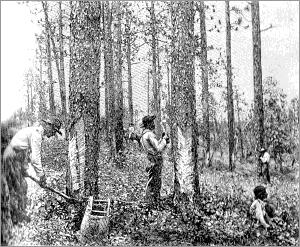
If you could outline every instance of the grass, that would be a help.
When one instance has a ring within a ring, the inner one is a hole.
[[[200,194],[201,200],[197,205],[197,210],[192,209],[181,210],[173,206],[171,197],[173,190],[173,181],[174,171],[173,166],[166,154],[162,176],[162,203],[163,207],[157,210],[150,210],[143,202],[144,190],[147,178],[145,170],[148,162],[145,154],[131,147],[127,152],[125,164],[121,169],[108,161],[107,147],[102,144],[99,165],[99,179],[100,197],[105,198],[109,197],[113,200],[110,230],[110,237],[103,240],[100,245],[259,245],[295,245],[299,236],[298,215],[299,211],[299,180],[295,178],[295,174],[299,172],[299,164],[286,168],[286,174],[282,176],[271,167],[271,175],[272,183],[267,186],[269,197],[277,205],[277,217],[275,230],[263,235],[257,236],[258,231],[252,228],[247,212],[253,199],[253,188],[259,183],[255,176],[255,165],[250,162],[236,162],[235,172],[229,172],[226,162],[226,155],[222,158],[216,154],[212,166],[199,169],[201,190]],[[78,210],[57,196],[31,185],[29,192],[30,201],[28,207],[32,222],[22,224],[14,228],[14,237],[11,242],[12,245],[99,245],[97,242],[84,243],[80,241],[78,223],[74,222],[74,218],[78,217]],[[64,186],[64,167],[67,163],[66,154],[67,144],[62,140],[53,139],[46,142],[43,157],[49,176],[49,181],[53,187],[63,190]]]

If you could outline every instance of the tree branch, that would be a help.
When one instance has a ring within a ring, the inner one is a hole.
[[[268,30],[272,28],[274,28],[274,27],[271,23],[270,26],[266,28],[261,30],[260,32],[263,32]]]

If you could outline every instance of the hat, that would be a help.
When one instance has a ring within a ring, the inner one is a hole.
[[[54,130],[61,135],[63,134],[61,133],[60,129],[62,125],[61,121],[57,118],[52,118],[54,119],[41,120],[44,122],[52,126],[53,130]]]
[[[265,148],[261,148],[260,152],[265,152],[267,150]]]
[[[266,188],[264,186],[260,185],[258,186],[256,186],[253,191],[255,196],[255,198],[259,199],[263,193],[266,193]]]
[[[145,127],[148,123],[150,123],[157,117],[154,115],[148,115],[144,117],[143,116],[141,127]]]

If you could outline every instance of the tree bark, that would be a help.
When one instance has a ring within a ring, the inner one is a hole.
[[[116,150],[115,121],[115,94],[114,73],[113,50],[112,42],[113,44],[111,25],[112,27],[112,12],[111,7],[109,1],[104,3],[106,13],[105,18],[105,44],[105,49],[106,53],[105,58],[106,80],[107,87],[108,105],[108,113],[107,115],[108,119],[107,121],[108,127],[109,143],[111,148],[110,152],[111,154],[111,158],[114,160],[116,156]]]
[[[67,112],[66,95],[65,74],[64,65],[64,50],[63,29],[62,10],[62,5],[60,1],[58,2],[59,6],[59,43],[60,57],[59,55],[60,61],[60,76],[59,74],[60,82],[60,89],[61,103],[62,109],[63,121],[66,127],[66,116]]]
[[[172,105],[173,110],[172,115],[173,127],[172,144],[173,148],[175,173],[174,188],[175,201],[189,200],[192,201],[199,192],[199,182],[197,162],[197,147],[196,116],[195,71],[195,49],[194,26],[194,2],[172,2],[172,23],[173,33],[178,42],[172,42],[172,71],[175,70],[172,74],[172,102],[176,102],[176,105]]]
[[[203,113],[204,133],[205,145],[206,143],[205,152],[205,165],[207,165],[212,162],[209,162],[210,154],[210,139],[209,106],[209,99],[208,78],[208,73],[207,52],[207,37],[206,33],[205,12],[205,6],[203,1],[202,0],[199,4],[198,8],[200,16],[200,23],[201,45],[201,56],[202,78],[202,97]]]
[[[234,138],[235,134],[234,133],[234,109],[233,100],[232,79],[231,57],[231,33],[230,14],[229,1],[226,1],[226,7],[225,11],[226,21],[226,48],[227,64],[226,68],[227,80],[227,92],[228,124],[228,132],[229,154],[229,170],[233,172],[234,166],[234,151],[235,147]]]
[[[72,28],[71,32],[73,36],[71,40],[72,52],[71,56],[73,60],[70,73],[72,76],[70,83],[70,128],[73,133],[70,133],[70,138],[75,138],[78,142],[77,134],[83,136],[83,142],[76,144],[84,144],[84,146],[80,146],[80,152],[84,157],[80,156],[80,195],[85,197],[99,194],[98,187],[98,183],[99,173],[98,169],[99,149],[99,123],[100,119],[99,112],[99,101],[98,80],[100,65],[100,44],[101,40],[100,31],[100,2],[77,2],[71,24]],[[78,126],[79,122],[81,127],[80,132],[72,127]],[[86,11],[88,14],[88,18],[86,18]]]
[[[152,58],[152,70],[153,86],[153,90],[154,110],[154,114],[156,115],[155,122],[155,127],[157,136],[161,136],[161,124],[160,126],[161,120],[160,97],[159,85],[158,85],[157,64],[157,43],[156,41],[157,37],[156,24],[156,20],[154,10],[154,3],[152,0],[151,5],[151,34],[152,38],[151,42]]]
[[[116,150],[117,154],[118,154],[122,153],[124,148],[123,143],[124,136],[123,121],[123,95],[122,74],[122,39],[121,20],[122,16],[121,11],[121,4],[119,0],[116,5],[117,9],[117,27],[116,25],[117,31],[117,57],[116,72],[117,94],[116,115],[116,127],[115,131],[116,139]]]
[[[127,12],[126,19],[125,34],[126,40],[126,44],[127,48],[126,53],[127,66],[128,72],[128,101],[129,115],[130,123],[132,123],[134,122],[133,115],[133,101],[132,82],[132,77],[131,58],[131,49],[130,26],[130,20],[129,15]]]
[[[42,4],[45,16],[45,20],[46,26],[45,24],[46,42],[47,57],[48,67],[48,71],[49,89],[49,100],[50,114],[53,116],[57,115],[56,114],[56,110],[54,96],[54,87],[52,69],[51,56],[51,52],[50,35],[49,26],[47,25],[48,15],[48,11],[47,2],[42,2]]]
[[[256,151],[257,151],[264,146],[264,115],[263,100],[262,77],[261,51],[261,35],[260,28],[259,5],[259,1],[253,1],[251,5],[252,23],[253,29],[252,27],[253,50],[253,65],[254,97],[254,114],[256,130]]]

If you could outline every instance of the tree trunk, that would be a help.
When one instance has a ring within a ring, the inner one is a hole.
[[[39,42],[39,54],[40,52],[39,61],[39,81],[40,81],[38,89],[39,101],[39,110],[38,119],[45,119],[46,117],[46,113],[47,111],[45,101],[45,93],[43,77],[43,55],[42,48]]]
[[[226,68],[227,80],[227,92],[228,124],[228,132],[229,154],[229,167],[230,171],[233,171],[234,167],[234,151],[235,147],[234,138],[235,135],[234,130],[234,109],[233,100],[232,79],[231,58],[231,33],[230,14],[229,1],[226,1],[226,8],[225,12],[226,20],[226,48],[227,64]]]
[[[55,35],[52,29],[47,13],[45,12],[46,20],[46,24],[48,27],[49,32],[52,45],[52,48],[55,60],[58,75],[58,79],[60,88],[60,96],[61,100],[62,114],[63,122],[65,125],[66,109],[66,91],[64,73],[64,56],[63,47],[62,20],[62,15],[61,2],[59,2],[59,56],[58,54],[54,38]],[[44,7],[44,11],[47,11],[45,9]]]
[[[116,58],[117,56],[116,72],[117,94],[116,115],[116,127],[115,131],[116,139],[116,150],[117,154],[118,154],[122,153],[124,148],[123,143],[124,136],[123,121],[123,96],[122,75],[122,39],[121,20],[122,16],[121,11],[121,4],[119,0],[116,5],[117,9],[117,27],[116,25],[117,31],[117,53]]]
[[[199,4],[198,9],[200,16],[200,22],[201,44],[201,56],[202,78],[202,96],[203,114],[204,132],[205,146],[206,144],[205,151],[205,165],[207,165],[212,162],[209,162],[210,154],[210,134],[209,113],[209,99],[208,78],[208,74],[207,53],[207,37],[206,33],[205,14],[205,8],[204,3],[202,0]]]
[[[195,75],[195,50],[194,27],[194,2],[172,2],[172,27],[174,36],[178,42],[172,42],[172,73],[172,94],[172,102],[176,102],[176,105],[172,105],[173,110],[172,115],[172,120],[174,124],[172,124],[173,134],[171,135],[172,139],[172,149],[174,157],[175,178],[174,183],[174,201],[190,200],[191,202],[199,192],[199,182],[197,162],[197,147],[196,116]]]
[[[42,2],[42,4],[45,16],[45,20],[46,26],[45,24],[46,41],[47,57],[48,67],[48,71],[49,89],[49,98],[50,114],[55,117],[56,113],[54,97],[54,87],[52,69],[51,56],[51,52],[50,35],[49,26],[47,25],[48,19],[48,11],[47,2]]]
[[[104,61],[104,81],[105,91],[104,95],[105,99],[105,130],[106,136],[105,134],[106,140],[106,141],[110,143],[110,136],[108,127],[109,113],[109,104],[108,85],[108,78],[107,73],[108,69],[107,64],[107,59],[108,53],[107,49],[106,38],[107,34],[106,33],[107,29],[106,25],[106,16],[105,11],[107,7],[106,6],[104,2],[102,2],[102,27],[103,31],[104,49],[103,53]]]
[[[71,40],[72,52],[71,56],[73,60],[70,74],[73,75],[70,84],[70,127],[73,132],[78,131],[72,127],[79,123],[83,123],[83,127],[78,134],[81,135],[83,130],[84,147],[80,146],[80,149],[84,148],[84,156],[80,160],[80,181],[82,185],[80,194],[86,197],[91,195],[95,196],[99,195],[98,184],[99,173],[98,169],[99,149],[99,123],[100,119],[99,112],[99,99],[98,80],[100,65],[100,44],[101,40],[100,33],[100,2],[78,2],[76,8],[72,22],[72,31],[79,30],[78,32],[71,32],[74,36]],[[69,138],[78,138],[72,132]],[[76,41],[79,37],[84,37],[78,42]],[[88,14],[88,18],[86,18],[86,10]]]
[[[237,101],[237,114],[238,118],[239,134],[240,139],[241,155],[242,159],[246,158],[245,157],[244,152],[244,139],[242,129],[240,115],[239,100],[238,98]]]
[[[150,110],[150,72],[148,67],[147,76],[147,113],[149,116]]]
[[[132,77],[131,58],[131,44],[130,31],[131,33],[130,27],[130,23],[129,14],[127,14],[126,19],[125,33],[127,50],[126,51],[126,56],[128,72],[128,101],[129,115],[130,123],[132,123],[134,122],[133,115],[133,102],[132,83]]]
[[[252,27],[253,50],[253,73],[254,79],[253,77],[254,85],[254,114],[256,130],[257,134],[256,141],[256,151],[257,151],[264,146],[264,116],[263,101],[262,78],[261,52],[261,37],[260,28],[259,5],[259,1],[252,1],[252,12],[251,10],[252,17],[252,23],[253,29]]]
[[[160,95],[158,82],[157,67],[157,44],[156,40],[157,36],[156,31],[156,20],[154,10],[154,3],[152,0],[151,5],[151,31],[152,39],[151,43],[152,57],[152,70],[153,86],[153,90],[154,110],[154,114],[156,115],[155,122],[155,127],[157,136],[161,136],[161,124],[160,126],[161,118],[160,100],[159,93]]]
[[[66,90],[65,79],[64,60],[64,49],[63,34],[63,30],[62,11],[62,6],[60,1],[58,2],[59,6],[59,44],[60,56],[59,54],[60,62],[60,76],[59,74],[60,81],[59,79],[60,87],[60,93],[61,99],[62,113],[64,125],[66,126],[66,116],[67,112],[66,99]]]
[[[264,145],[264,120],[263,97],[262,81],[261,48],[261,34],[260,29],[259,6],[259,2],[254,0],[251,4],[252,26],[253,53],[253,70],[254,92],[254,121],[256,140],[256,160],[258,160],[259,153],[258,152]],[[259,171],[261,167],[257,167],[257,171]],[[257,165],[260,166],[260,162],[258,162]]]
[[[109,2],[104,2],[106,14],[105,19],[105,38],[106,36],[105,43],[105,49],[106,53],[105,58],[106,80],[107,87],[108,105],[108,111],[107,118],[109,141],[111,158],[114,160],[116,156],[116,150],[115,121],[115,96],[114,73],[113,50],[113,44],[111,25],[112,27],[112,12],[111,7]]]

